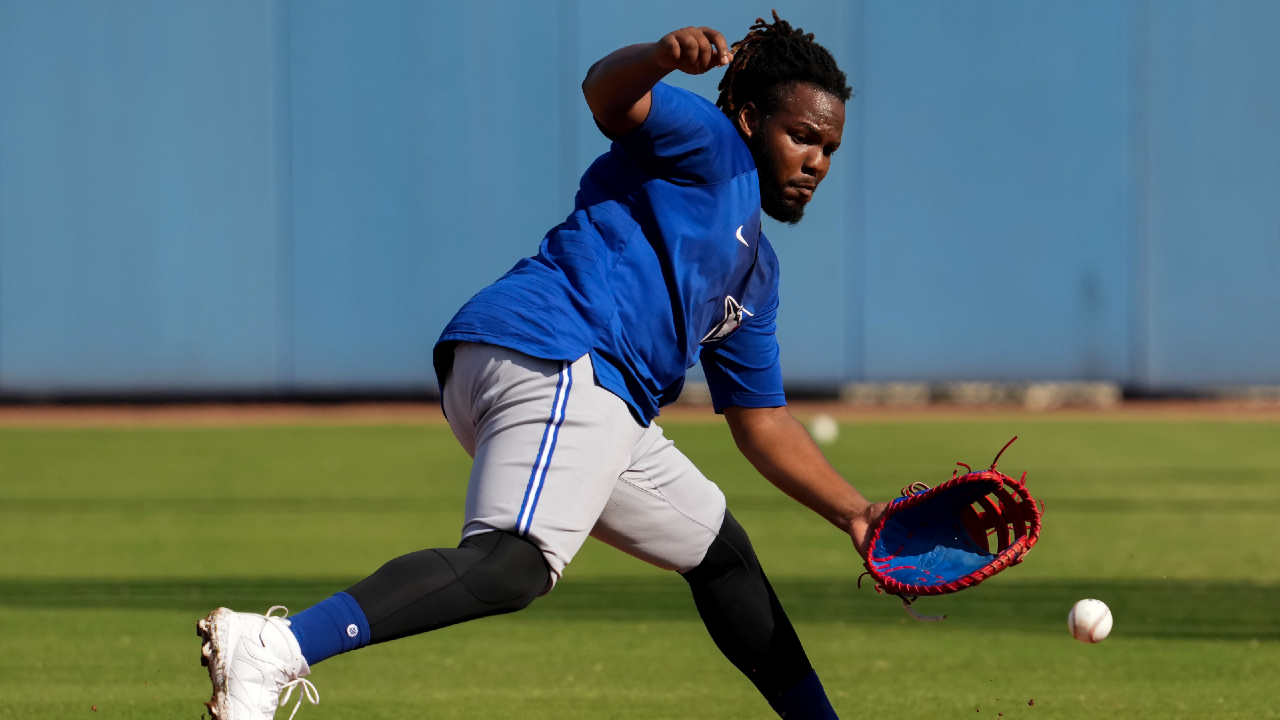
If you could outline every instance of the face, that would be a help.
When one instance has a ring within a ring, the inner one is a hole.
[[[753,103],[747,103],[739,112],[738,125],[756,162],[759,177],[762,211],[776,220],[789,224],[797,224],[818,186],[828,173],[833,153],[840,146],[845,118],[844,104],[837,98],[811,84],[798,83],[781,89],[774,107],[767,114]]]

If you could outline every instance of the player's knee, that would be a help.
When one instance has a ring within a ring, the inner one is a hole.
[[[701,563],[692,570],[683,574],[690,583],[706,582],[730,574],[741,574],[749,576],[759,576],[760,567],[747,533],[731,514],[726,510],[723,522],[717,536],[708,549]]]
[[[700,565],[683,575],[690,586],[696,607],[717,643],[729,658],[755,682],[759,681],[761,666],[759,660],[768,654],[777,624],[770,589],[745,531],[727,511],[722,526]]]
[[[540,549],[529,540],[508,532],[496,531],[473,536],[464,540],[459,548],[468,550],[473,562],[461,575],[462,583],[475,598],[497,612],[511,612],[525,608],[543,592],[550,580],[549,569]]]

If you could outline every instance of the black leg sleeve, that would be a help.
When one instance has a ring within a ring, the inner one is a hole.
[[[718,648],[757,688],[771,702],[812,672],[812,667],[792,626],[761,568],[745,531],[727,511],[718,538],[712,543],[701,565],[683,574],[691,588],[698,611]]]
[[[477,618],[511,612],[527,607],[545,588],[551,577],[541,551],[529,541],[511,533],[494,531],[468,537],[458,548],[422,550],[390,561],[369,577],[347,590],[364,611],[371,630],[371,642],[376,643],[416,634]]]

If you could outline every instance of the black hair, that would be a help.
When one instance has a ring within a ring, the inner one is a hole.
[[[721,92],[715,104],[736,124],[736,115],[745,104],[752,101],[767,112],[778,99],[777,94],[778,86],[809,82],[845,103],[852,95],[852,90],[847,84],[847,79],[828,50],[814,41],[814,35],[793,27],[786,21],[780,19],[774,9],[772,24],[759,17],[744,38],[731,46],[734,55],[718,87]]]

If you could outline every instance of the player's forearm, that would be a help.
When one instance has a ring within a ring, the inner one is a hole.
[[[814,511],[845,532],[853,533],[860,519],[864,518],[871,504],[831,466],[801,423],[794,418],[786,408],[726,408],[726,414],[737,445],[744,455],[762,475],[786,494]]]
[[[656,43],[642,43],[621,48],[598,61],[590,68],[582,85],[584,96],[595,118],[607,130],[616,135],[624,134],[638,127],[647,117],[651,104],[650,90],[671,71],[660,66],[656,59]]]

